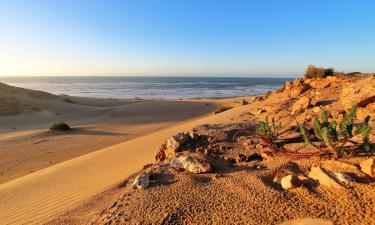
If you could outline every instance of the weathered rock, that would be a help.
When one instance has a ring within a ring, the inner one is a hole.
[[[235,158],[236,163],[238,163],[245,162],[247,159],[246,155],[240,154]]]
[[[171,159],[170,163],[171,167],[172,167],[179,170],[185,170],[190,172],[199,174],[200,173],[204,173],[212,171],[212,169],[211,165],[207,162],[203,162],[199,161],[196,157],[190,156],[179,156],[181,157],[176,157]]]
[[[302,186],[302,182],[297,176],[291,175],[287,175],[281,179],[280,183],[283,189],[286,190]]]
[[[244,100],[242,100],[242,105],[248,105],[249,104],[248,101]]]
[[[162,145],[161,145],[156,155],[155,154],[155,159],[157,162],[161,162],[165,160],[166,159],[165,150],[165,144],[164,144]]]
[[[350,84],[344,86],[340,95],[340,101],[344,107],[346,109],[352,108],[351,107],[354,102],[355,103],[361,103],[362,108],[363,107],[375,101],[375,78],[374,76],[370,76],[366,78],[354,83],[348,83]]]
[[[309,107],[311,100],[310,98],[306,97],[302,97],[302,98],[295,102],[293,106],[292,105],[292,110],[291,115],[296,115],[294,114],[299,113],[305,110]]]
[[[149,172],[145,172],[141,174],[136,177],[132,185],[133,188],[136,189],[146,189],[149,185],[150,182],[149,181],[151,173]]]
[[[181,146],[182,146],[189,142],[191,139],[190,135],[186,133],[178,133],[172,137],[168,139],[167,138],[166,145],[166,150],[174,151],[176,152],[180,150]]]
[[[342,187],[337,181],[335,178],[335,175],[327,170],[325,170],[319,167],[312,167],[310,172],[308,175],[310,178],[315,180],[319,182],[319,184],[332,188],[342,188]]]
[[[366,160],[365,160],[360,163],[361,170],[366,174],[370,176],[371,178],[375,178],[375,165],[374,158],[370,158]]]

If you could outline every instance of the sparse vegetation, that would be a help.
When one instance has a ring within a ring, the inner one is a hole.
[[[325,77],[334,75],[334,69],[332,68],[330,68],[316,67],[312,65],[309,65],[306,70],[304,76],[305,79],[320,78],[325,78]]]
[[[55,123],[51,125],[49,129],[53,131],[67,131],[71,130],[71,127],[67,124],[63,122],[57,122],[59,123]]]
[[[318,145],[314,144],[310,139],[307,131],[305,127],[300,126],[300,132],[302,136],[306,143],[315,148],[320,150],[322,149],[328,149],[330,154],[336,159],[340,157],[347,149],[354,149],[347,146],[348,142],[355,144],[355,148],[360,150],[371,151],[373,150],[373,145],[369,141],[369,137],[371,129],[369,125],[370,118],[368,115],[365,119],[358,127],[355,133],[353,133],[354,127],[354,122],[357,106],[358,105],[354,104],[349,112],[348,111],[339,126],[335,120],[328,121],[328,111],[322,111],[321,116],[321,120],[314,118],[313,123],[314,136],[321,143]],[[363,139],[363,143],[357,143],[350,140],[354,135],[362,135]]]
[[[268,117],[266,117],[264,123],[262,120],[256,128],[256,132],[259,136],[267,141],[267,142],[272,143],[273,143],[278,140],[279,137],[281,133],[281,131],[283,127],[281,123],[276,123],[274,118],[272,118],[271,124],[269,121]]]
[[[217,110],[213,113],[215,114],[218,114],[233,108],[233,107],[232,107],[225,106],[221,107]]]

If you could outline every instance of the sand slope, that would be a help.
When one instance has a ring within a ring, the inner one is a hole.
[[[154,161],[153,157],[157,147],[170,136],[178,132],[187,131],[199,124],[211,122],[219,122],[225,120],[229,120],[233,114],[223,113],[215,116],[210,116],[206,119],[201,119],[193,121],[148,135],[73,159],[6,183],[0,186],[0,221],[5,224],[36,224],[44,222],[65,211],[72,208],[82,201],[97,194],[114,185],[121,180],[139,170],[144,164]],[[240,113],[245,109],[241,107],[231,110]]]

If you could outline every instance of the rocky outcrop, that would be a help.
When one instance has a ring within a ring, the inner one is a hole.
[[[366,160],[361,162],[360,165],[362,171],[366,174],[372,178],[374,178],[375,180],[375,165],[374,158],[370,158]]]
[[[354,83],[349,83],[344,86],[341,92],[340,97],[340,101],[344,107],[345,109],[349,109],[352,105],[353,103],[357,103],[359,107],[364,107],[371,103],[375,102],[375,78],[374,76],[370,76],[366,78]]]
[[[171,167],[172,167],[179,170],[185,170],[189,172],[198,174],[201,173],[211,172],[213,170],[212,169],[211,165],[207,162],[203,162],[199,160],[196,157],[187,155],[189,156],[184,156],[176,157],[171,159],[170,162]]]
[[[286,82],[284,89],[284,93],[286,90],[291,97],[295,97],[299,96],[311,88],[311,86],[306,83],[305,83],[303,79],[297,79],[293,81],[290,81]]]
[[[295,102],[293,106],[292,105],[292,110],[291,115],[294,115],[298,113],[302,112],[308,108],[311,102],[311,99],[307,97],[302,97],[302,98]]]

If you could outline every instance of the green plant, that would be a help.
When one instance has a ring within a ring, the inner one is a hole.
[[[262,138],[271,143],[273,143],[278,140],[279,137],[281,133],[281,131],[283,127],[281,123],[276,123],[274,118],[273,117],[271,123],[269,122],[268,117],[266,117],[264,122],[262,121],[260,122],[256,128],[256,133]]]
[[[70,126],[67,124],[63,122],[57,122],[59,123],[55,123],[51,125],[49,129],[55,131],[66,131],[71,130]]]
[[[321,120],[314,118],[313,123],[314,136],[318,139],[321,145],[325,146],[336,159],[343,153],[345,148],[348,141],[355,143],[355,142],[348,140],[353,137],[353,133],[355,116],[357,106],[355,103],[347,113],[338,127],[337,122],[333,120],[331,121],[328,120],[328,114],[326,111],[322,111],[321,116]],[[371,150],[371,145],[369,142],[369,137],[371,129],[369,122],[370,118],[369,116],[359,125],[355,134],[361,134],[363,138],[363,143],[357,145],[359,148],[364,149]],[[311,146],[317,149],[321,148],[315,144],[310,140],[309,135],[304,127],[300,125],[300,131],[301,135],[306,143]]]

